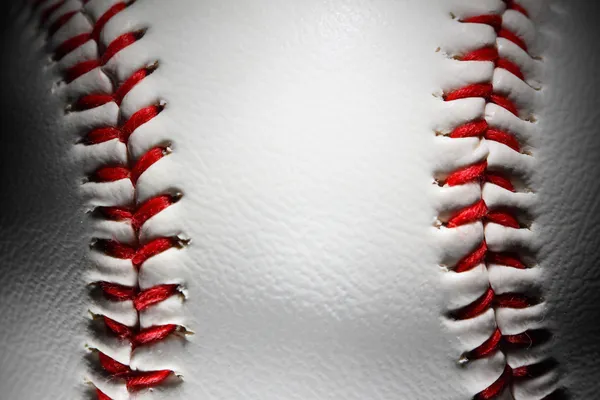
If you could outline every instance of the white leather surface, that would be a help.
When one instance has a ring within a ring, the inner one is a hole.
[[[554,1],[542,30],[541,39],[544,45],[545,71],[545,113],[539,119],[545,140],[539,155],[541,168],[539,222],[545,232],[541,237],[540,263],[546,267],[547,301],[549,308],[547,320],[556,337],[551,349],[564,372],[563,382],[575,400],[597,397],[599,369],[597,358],[599,351],[597,339],[600,335],[598,320],[600,315],[598,282],[600,282],[600,271],[595,267],[598,263],[600,235],[598,229],[599,218],[595,210],[600,192],[598,183],[600,143],[597,135],[599,116],[595,94],[600,86],[600,79],[594,66],[600,58],[600,49],[595,39],[598,35],[598,25],[593,21],[599,10],[596,4],[580,1],[566,3]]]
[[[48,58],[43,49],[43,40],[29,20],[14,7],[1,16],[2,35],[1,56],[3,63],[0,79],[2,90],[1,134],[4,151],[0,158],[1,190],[0,243],[0,400],[31,399],[82,399],[85,388],[82,384],[86,353],[84,346],[86,323],[87,291],[82,279],[89,240],[83,209],[77,191],[80,174],[77,166],[66,157],[74,139],[63,133],[63,101],[49,92],[58,77],[46,69]]]
[[[495,380],[495,360],[460,368],[455,364],[464,346],[442,317],[450,301],[464,302],[473,286],[449,295],[437,262],[447,250],[432,227],[441,200],[431,179],[442,166],[455,162],[460,148],[447,152],[432,132],[450,118],[435,92],[488,70],[453,71],[437,50],[486,40],[486,30],[459,32],[449,14],[476,7],[465,1],[270,1],[248,2],[179,0],[176,5],[157,0],[140,0],[106,25],[103,42],[138,27],[149,27],[143,39],[121,52],[110,66],[119,75],[158,59],[161,66],[130,93],[121,106],[125,114],[164,99],[166,110],[132,135],[131,149],[136,153],[168,141],[174,152],[151,167],[137,183],[141,198],[173,189],[183,192],[183,199],[144,224],[143,236],[182,234],[193,239],[186,249],[169,251],[146,262],[139,282],[150,285],[165,280],[184,284],[188,299],[172,313],[156,311],[145,314],[146,323],[177,321],[196,334],[139,352],[131,362],[141,368],[173,368],[184,377],[182,385],[140,394],[134,398],[231,399],[466,399]],[[85,272],[90,270],[88,243],[101,229],[86,215],[79,189],[87,166],[106,155],[73,148],[81,118],[63,115],[65,100],[74,89],[62,86],[50,93],[61,65],[47,68],[47,50],[32,18],[18,8],[7,16],[2,53],[2,135],[7,147],[1,160],[2,170],[0,376],[0,399],[83,398],[90,369],[85,366],[86,345],[97,341],[85,331],[89,299],[85,286]],[[598,314],[596,257],[597,240],[594,206],[599,190],[595,177],[598,151],[594,94],[600,87],[594,68],[599,60],[593,7],[580,2],[555,3],[539,14],[536,50],[544,57],[532,109],[539,121],[540,136],[530,173],[538,191],[533,207],[536,221],[532,246],[541,248],[538,258],[546,288],[543,322],[556,336],[548,350],[562,365],[566,385],[575,399],[594,398],[598,331],[592,323]],[[116,397],[124,393],[118,382],[100,383]],[[479,2],[476,9],[493,10],[498,1]],[[524,388],[518,399],[531,399]]]

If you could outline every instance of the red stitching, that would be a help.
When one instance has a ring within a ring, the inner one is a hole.
[[[154,106],[149,106],[141,109],[134,113],[130,118],[121,128],[121,135],[120,140],[127,144],[130,135],[139,127],[154,118],[162,111],[162,107],[156,105]]]
[[[100,59],[103,66],[114,56],[120,51],[137,41],[139,37],[139,34],[133,33],[127,33],[113,40],[108,46],[104,52]]]
[[[116,139],[121,137],[121,132],[119,128],[115,127],[106,127],[100,128],[94,130],[87,134],[86,143],[91,144],[97,144],[105,142],[111,140]]]
[[[147,344],[163,340],[177,329],[177,326],[173,324],[168,325],[156,326],[141,330],[134,335],[132,342],[133,345],[136,346]]]
[[[110,182],[128,178],[130,177],[130,172],[128,168],[122,167],[103,167],[98,170],[92,175],[92,180],[98,182]]]
[[[104,316],[103,319],[106,326],[111,332],[119,338],[124,339],[129,339],[133,336],[132,330],[128,327],[115,321],[108,317]]]
[[[157,214],[161,211],[169,207],[173,202],[171,196],[167,195],[163,195],[152,198],[144,203],[140,206],[132,217],[131,220],[132,225],[137,232],[140,228],[148,219]]]
[[[65,73],[65,77],[66,83],[69,83],[81,76],[95,69],[101,65],[98,60],[88,60],[75,65],[69,69]]]
[[[139,289],[135,288],[107,282],[100,282],[100,286],[106,298],[115,301],[125,301],[132,300],[137,311],[142,311],[171,297],[178,293],[178,285],[170,284],[166,284],[153,287],[144,291],[139,291]]]
[[[67,13],[62,16],[55,21],[50,27],[48,31],[49,36],[51,36],[55,33],[65,24],[75,15],[77,14],[76,10],[71,12]]]
[[[138,248],[135,254],[131,259],[134,266],[139,269],[142,264],[148,259],[172,248],[178,246],[177,242],[172,238],[158,238]]]
[[[162,147],[157,147],[148,151],[142,156],[140,158],[132,169],[131,174],[131,178],[134,183],[137,181],[141,174],[145,171],[156,162],[166,155],[170,151],[166,148]]]
[[[519,79],[524,80],[525,78],[522,72],[518,66],[514,63],[506,59],[498,59],[495,65],[499,68],[505,69],[510,72],[512,73],[519,78]]]
[[[490,286],[485,293],[478,299],[472,303],[459,310],[454,313],[457,319],[463,320],[466,319],[470,319],[482,314],[493,306],[494,298],[495,293]]]
[[[486,341],[478,347],[470,352],[467,358],[473,359],[477,359],[486,357],[492,354],[500,345],[500,343],[503,338],[502,334],[499,329],[496,329],[493,335]]]
[[[54,53],[54,59],[58,61],[68,54],[89,41],[91,37],[89,33],[84,33],[79,35],[78,35],[67,40],[57,47]]]
[[[94,108],[99,107],[114,100],[114,96],[110,94],[89,94],[91,95],[86,95],[78,99],[72,108],[78,110],[85,110]]]
[[[126,8],[126,4],[124,2],[120,2],[110,7],[103,15],[99,17],[97,21],[95,22],[94,27],[91,33],[91,37],[95,42],[99,42],[101,32],[108,21],[117,14],[122,11]]]
[[[133,391],[149,387],[158,385],[168,378],[172,371],[166,370],[161,371],[156,371],[148,373],[128,376],[126,379],[128,389]]]
[[[460,320],[474,318],[491,309],[502,308],[522,309],[537,304],[536,300],[520,293],[509,293],[497,294],[489,286],[485,293],[468,305],[451,313],[453,317]],[[454,213],[446,223],[447,228],[456,228],[476,221],[491,222],[507,227],[516,229],[520,228],[519,220],[510,210],[498,209],[490,209],[483,199]],[[497,327],[493,334],[482,344],[464,356],[468,359],[478,359],[488,357],[498,350],[504,350],[508,346],[527,347],[543,340],[547,334],[539,331],[528,331],[515,335],[504,335]],[[509,177],[502,173],[488,171],[487,161],[481,161],[459,169],[450,173],[442,184],[453,186],[475,183],[483,184],[488,182],[514,192],[514,187]],[[452,269],[458,274],[471,270],[482,263],[500,265],[508,268],[523,269],[528,268],[517,254],[490,252],[484,239],[480,245],[462,258]],[[490,125],[484,120],[474,120],[457,127],[450,133],[449,138],[477,137],[504,144],[515,151],[520,152],[521,144],[512,133]],[[488,103],[493,103],[518,116],[519,111],[517,106],[510,98],[496,92],[492,83],[477,83],[452,90],[443,96],[445,102],[468,98],[483,98]],[[459,61],[478,62],[493,62],[496,68],[504,69],[524,81],[524,75],[519,66],[511,61],[500,57],[498,50],[494,45],[474,50],[460,57]],[[475,396],[475,400],[491,400],[499,395],[512,384],[513,379],[529,377],[536,366],[523,366],[513,370],[507,364],[504,371],[496,381]],[[461,20],[462,23],[474,23],[490,25],[496,32],[497,36],[509,40],[526,51],[528,47],[522,38],[502,26],[502,15],[480,15]],[[504,0],[508,8],[529,16],[524,8],[512,0]]]
[[[171,373],[169,370],[164,370],[140,373],[140,372],[133,371],[125,365],[100,352],[99,355],[101,365],[106,371],[117,377],[124,377],[128,390],[137,390],[152,386],[156,386],[168,378]],[[105,394],[98,389],[97,390],[98,400],[112,400]]]
[[[100,239],[95,241],[94,248],[111,257],[130,260],[133,268],[140,269],[147,260],[181,244],[177,239],[165,237],[156,238],[146,243],[140,243],[139,231],[148,220],[172,205],[178,200],[177,196],[162,194],[146,200],[143,204],[132,204],[122,207],[99,207],[98,212],[104,219],[129,222],[137,236],[135,244],[127,244],[112,240]],[[64,79],[68,84],[88,73],[106,73],[101,68],[117,55],[120,51],[140,40],[145,31],[128,32],[111,41],[107,46],[103,47],[100,39],[104,26],[114,17],[127,8],[125,1],[113,5],[95,21],[92,31],[79,34],[66,40],[55,49],[53,59],[59,60],[91,40],[95,42],[99,50],[97,59],[83,61],[64,71]],[[179,294],[179,285],[165,284],[142,290],[137,286],[131,287],[109,282],[98,282],[98,287],[108,301],[131,301],[134,308],[138,313]],[[89,177],[92,182],[105,183],[128,179],[134,187],[143,173],[171,151],[165,147],[156,147],[147,151],[136,160],[129,160],[126,165],[105,165],[99,168]],[[127,145],[130,137],[139,127],[155,118],[163,109],[163,105],[152,105],[138,110],[119,126],[107,126],[94,129],[86,134],[83,143],[87,145],[93,145],[116,139]],[[107,373],[124,380],[129,391],[158,385],[174,373],[170,370],[148,371],[133,371],[128,366],[117,361],[102,352],[98,352],[99,364]],[[119,338],[130,341],[132,350],[140,346],[148,345],[165,339],[180,329],[177,325],[169,324],[140,329],[139,325],[132,327],[126,326],[104,315],[103,320],[108,332]],[[89,110],[114,101],[118,106],[130,91],[156,69],[156,64],[137,71],[116,86],[112,93],[89,93],[80,97],[69,108],[73,111]],[[49,36],[53,35],[79,13],[84,14],[83,10],[65,12],[55,18],[47,31]],[[65,1],[60,1],[41,10],[41,24],[45,24],[58,13]],[[99,400],[112,400],[98,388],[96,392]],[[49,0],[35,0],[32,8],[40,7]]]
[[[178,291],[178,286],[171,284],[166,284],[151,288],[145,291],[141,292],[135,297],[134,301],[134,305],[136,310],[140,311],[144,310],[169,298],[175,295]]]
[[[99,389],[96,389],[97,399],[100,400],[111,400],[110,397],[109,397]]]
[[[475,400],[490,400],[500,395],[509,385],[511,381],[512,375],[512,371],[510,367],[506,366],[505,370],[497,380],[488,387],[479,393],[475,396]]]
[[[529,17],[529,15],[525,8],[522,6],[518,4],[513,0],[506,0],[507,8],[510,9],[520,12],[524,15],[524,16]]]
[[[101,282],[100,285],[105,297],[109,299],[119,301],[123,301],[130,300],[134,298],[136,294],[136,288],[116,284],[107,282]]]
[[[500,253],[490,253],[487,257],[488,263],[493,264],[502,265],[518,269],[526,269],[525,264],[519,259],[518,255],[507,253],[502,254]]]
[[[62,0],[62,1],[56,3],[43,10],[40,20],[40,24],[45,24],[48,20],[52,14],[65,4],[66,0]],[[44,1],[43,0],[39,3],[43,3]]]
[[[105,370],[114,375],[120,375],[129,372],[129,368],[125,365],[118,362],[101,352],[99,352],[99,358],[101,363]]]
[[[115,103],[120,104],[127,93],[136,85],[150,74],[151,74],[156,67],[154,66],[152,67],[148,67],[137,71],[133,74],[125,81],[120,86],[115,93],[114,98]]]
[[[528,51],[527,46],[524,40],[522,39],[514,33],[506,29],[501,29],[499,33],[498,34],[499,37],[504,38],[511,41],[521,48],[525,51],[527,52]]]
[[[461,22],[468,23],[476,23],[488,25],[492,26],[496,30],[501,29],[502,23],[502,16],[498,15],[492,15],[484,15],[476,16],[468,18],[461,20]]]
[[[454,267],[454,271],[458,273],[465,272],[471,270],[481,263],[485,261],[488,251],[487,245],[484,240],[476,250],[466,256],[459,261]]]

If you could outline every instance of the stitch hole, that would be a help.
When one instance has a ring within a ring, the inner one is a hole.
[[[532,150],[524,149],[526,150],[522,150],[521,154],[531,157],[534,157],[533,151]]]
[[[104,370],[100,367],[100,363],[98,361],[98,354],[99,350],[86,343],[85,346],[87,352],[84,356],[84,359],[90,370],[102,376],[109,377]],[[92,382],[84,378],[85,382],[95,387]],[[95,393],[96,393],[94,388],[93,395],[89,398],[94,398]],[[94,327],[90,327],[91,329],[96,330]],[[94,324],[94,322],[91,323]]]
[[[155,71],[159,68],[160,64],[158,60],[155,60],[155,61],[147,65],[145,68],[149,75]]]
[[[452,219],[452,217],[462,210],[465,207],[460,207],[449,210],[445,210],[438,215],[434,222],[434,227],[438,228],[439,229],[443,227],[445,228],[449,228],[448,225],[448,221]],[[475,222],[477,221],[472,221]]]
[[[88,285],[88,294],[90,299],[97,302],[107,300],[117,303],[127,300],[131,300],[135,295],[136,288],[132,287],[128,287],[121,285],[117,284],[113,284],[110,282],[94,282],[89,284]],[[115,297],[111,297],[109,294],[105,293],[101,286],[104,284],[114,285],[128,290],[127,296],[118,299]]]
[[[193,335],[195,333],[186,327],[181,325],[178,325],[177,330],[176,328],[175,333],[179,336],[183,338],[185,338],[185,336]]]
[[[93,219],[99,221],[104,221],[125,222],[131,220],[134,211],[128,206],[122,207],[113,207],[99,206],[88,210],[88,215]]]
[[[46,57],[46,61],[44,67],[45,70],[53,68],[57,63],[57,60],[53,57],[55,56],[51,55]]]
[[[155,147],[152,148],[155,149],[161,149],[161,155],[164,157],[171,155],[173,152],[173,144],[170,140],[166,140],[164,141],[158,142]]]
[[[133,129],[129,128],[132,131],[129,131],[127,137],[134,132],[141,124],[145,123],[159,115],[166,108],[168,104],[166,100],[159,99],[153,103],[155,104],[150,103],[150,105],[141,109],[136,112],[126,120],[122,115],[120,118],[120,122],[121,130],[127,130],[127,125],[131,124],[134,118],[142,113],[150,113],[153,115],[143,122],[135,122]],[[163,144],[164,145],[170,144],[170,141],[164,141]]]
[[[126,77],[123,81],[117,82],[115,77],[111,77],[113,85],[116,89],[114,96],[116,102],[120,105],[129,92],[135,88],[142,81],[152,74],[158,68],[159,64],[157,60],[152,63],[148,64],[144,67],[133,73],[127,78]]]
[[[83,392],[84,399],[91,400],[98,400],[97,389],[94,383],[88,379],[84,377],[83,382],[85,386],[85,388]],[[87,364],[90,364],[88,368],[92,369],[90,368],[91,364],[88,360]]]
[[[462,367],[463,367],[470,363],[471,361],[471,360],[468,356],[469,353],[468,352],[462,354],[457,361],[457,364]]]
[[[182,301],[187,301],[188,299],[188,290],[183,284],[179,284],[178,286],[177,284],[176,292],[174,296],[178,296]],[[186,327],[186,332],[188,331]]]
[[[522,262],[525,266],[527,269],[532,268],[539,268],[539,266],[537,262],[537,254],[534,253],[536,252],[524,252],[520,254],[519,255]]]
[[[144,37],[147,32],[150,29],[147,27],[143,27],[132,32],[133,35],[136,41],[139,40]]]
[[[88,309],[88,312],[90,316],[89,322],[87,326],[87,330],[92,334],[91,337],[103,337],[111,335],[110,331],[106,326],[104,322],[105,316],[101,314],[95,313]],[[93,354],[96,351],[98,351],[98,349],[92,345],[86,342],[85,347],[86,349]],[[96,367],[96,363],[93,363],[92,367]]]
[[[52,85],[50,91],[52,94],[56,94],[55,93],[66,85],[66,81],[61,79],[62,80],[55,81]]]
[[[125,259],[132,259],[136,254],[136,248],[132,246],[118,242],[114,240],[106,239],[95,238],[90,241],[90,248],[93,250],[98,251],[107,255],[114,258]]]
[[[535,221],[533,220],[535,219],[531,212],[526,211],[518,208],[519,207],[511,207],[511,210],[512,214],[516,216],[520,224],[521,229],[531,230],[533,225]]]
[[[95,129],[89,132],[82,137],[76,140],[76,144],[82,144],[86,146],[89,146],[106,142],[113,140],[117,140],[121,141],[121,129],[114,127],[109,126]]]
[[[539,265],[535,261],[536,255],[534,251],[523,249],[519,252],[514,248],[501,253],[494,253],[492,252],[488,253],[485,260],[488,265],[495,265],[507,268],[526,269],[539,268]]]
[[[183,198],[183,194],[181,191],[177,190],[171,190],[166,193],[170,196],[172,204],[176,204],[178,202]]]
[[[179,234],[173,238],[177,248],[182,249],[188,246],[192,243],[192,241],[190,237],[182,233]]]
[[[442,188],[445,186],[445,182],[446,178],[438,177],[434,177],[432,184],[440,188]]]

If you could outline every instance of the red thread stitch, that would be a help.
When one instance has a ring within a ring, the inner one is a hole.
[[[136,234],[136,244],[126,244],[113,240],[96,240],[94,247],[108,256],[131,261],[132,268],[141,269],[146,260],[163,252],[181,245],[180,241],[167,237],[160,237],[145,243],[140,242],[139,231],[148,220],[176,202],[177,196],[163,194],[146,200],[143,204],[132,203],[124,206],[100,207],[98,213],[108,220],[128,221]],[[118,2],[105,11],[95,22],[91,31],[78,34],[66,40],[55,49],[53,59],[58,61],[89,41],[95,41],[99,50],[98,58],[80,62],[64,72],[65,81],[69,83],[90,72],[100,69],[101,73],[109,74],[101,68],[119,52],[142,38],[144,31],[128,32],[118,37],[103,48],[100,39],[105,24],[129,6],[124,2]],[[134,308],[138,313],[179,294],[179,285],[165,284],[142,290],[137,286],[131,287],[109,282],[98,282],[98,286],[107,300],[116,302],[131,301]],[[146,170],[169,153],[167,148],[157,147],[147,151],[136,160],[130,158],[126,165],[106,165],[101,167],[90,176],[91,182],[112,182],[129,179],[134,187]],[[88,133],[83,142],[89,146],[116,139],[128,145],[129,137],[137,128],[155,118],[163,109],[163,105],[152,105],[136,111],[127,121],[118,126],[108,126],[95,129]],[[123,380],[129,390],[137,390],[158,385],[174,373],[170,370],[148,371],[135,371],[104,353],[98,352],[99,364],[107,373]],[[130,342],[132,351],[137,347],[148,345],[165,339],[180,329],[177,325],[169,324],[140,329],[139,324],[131,328],[103,315],[102,319],[108,332],[119,338]],[[88,93],[77,99],[71,107],[71,111],[80,111],[92,109],[114,101],[118,106],[130,91],[157,68],[156,64],[137,71],[115,87],[112,93]],[[44,8],[42,6],[50,0],[35,0],[32,9],[42,8],[40,21],[42,26],[52,19],[47,35],[52,36],[79,13],[85,15],[85,10],[69,11],[57,16],[66,1],[60,1]],[[99,400],[111,400],[107,394],[97,388],[96,392]]]
[[[512,293],[496,294],[492,288],[488,287],[487,291],[475,301],[459,310],[452,312],[454,318],[461,320],[475,318],[490,309],[505,308],[526,308],[536,304],[536,300],[520,293]],[[516,229],[520,228],[519,220],[510,210],[490,209],[483,199],[479,201],[456,212],[446,223],[447,228],[454,228],[477,221],[494,223],[507,227]],[[504,335],[497,327],[493,334],[485,342],[464,356],[468,359],[478,359],[488,357],[498,350],[507,351],[507,346],[528,347],[541,341],[549,335],[543,331],[528,331],[515,335]],[[482,161],[451,172],[443,183],[449,186],[457,186],[473,182],[494,184],[510,191],[516,191],[509,177],[502,173],[488,171],[487,161]],[[483,262],[487,265],[493,264],[516,269],[525,269],[526,265],[517,254],[490,252],[484,239],[476,249],[462,258],[453,268],[455,272],[462,273],[472,269]],[[512,133],[490,125],[484,120],[474,120],[457,127],[450,133],[449,138],[476,137],[501,143],[518,152],[520,151],[520,143]],[[478,83],[456,89],[444,95],[445,102],[468,98],[482,98],[503,108],[518,116],[519,111],[515,103],[507,97],[496,93],[493,83]],[[532,370],[539,369],[537,364],[523,366],[513,370],[508,364],[498,379],[488,387],[475,395],[475,400],[492,400],[509,388],[514,380],[529,377]],[[511,61],[500,57],[498,50],[495,46],[482,48],[469,52],[458,59],[462,61],[494,62],[496,68],[505,69],[520,79],[524,80],[524,75],[518,65]],[[527,52],[527,46],[523,39],[513,32],[502,27],[502,15],[480,15],[461,20],[462,23],[475,23],[489,25],[495,30],[498,36],[511,41]],[[504,0],[508,8],[528,16],[525,9],[512,0]]]

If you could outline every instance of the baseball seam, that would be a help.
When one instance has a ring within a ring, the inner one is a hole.
[[[451,139],[478,138],[481,147],[487,143],[500,144],[499,151],[508,155],[499,162],[490,160],[493,149],[481,152],[482,158],[450,171],[436,182],[446,189],[474,186],[479,188],[478,200],[457,210],[442,210],[447,214],[439,216],[439,224],[447,229],[455,230],[474,224],[481,224],[483,228],[481,242],[447,269],[456,274],[467,274],[483,265],[487,279],[483,294],[465,305],[449,311],[449,317],[455,321],[465,321],[492,315],[493,332],[484,342],[462,354],[458,364],[466,365],[475,360],[489,359],[501,352],[504,368],[495,381],[474,395],[474,400],[488,400],[496,398],[509,389],[515,397],[515,384],[555,373],[555,362],[547,357],[523,363],[515,357],[516,366],[511,366],[511,354],[525,352],[548,341],[550,334],[545,328],[524,322],[518,333],[504,331],[502,327],[504,320],[517,319],[520,311],[536,308],[542,304],[541,296],[532,289],[526,291],[515,284],[504,287],[496,282],[504,278],[507,269],[525,271],[534,266],[535,262],[526,259],[534,252],[524,246],[515,246],[508,243],[524,231],[528,231],[527,211],[519,208],[519,202],[487,201],[491,192],[501,193],[500,197],[508,198],[527,191],[514,173],[520,167],[501,164],[516,154],[523,157],[532,157],[523,150],[522,141],[506,126],[500,126],[492,115],[508,111],[511,115],[528,123],[532,122],[522,104],[528,102],[521,98],[519,90],[514,90],[505,82],[515,80],[527,85],[527,77],[518,57],[511,57],[511,51],[531,58],[527,42],[521,33],[516,33],[507,21],[507,14],[514,20],[525,19],[530,22],[527,9],[512,0],[503,0],[506,8],[497,14],[474,15],[458,19],[461,24],[479,24],[491,27],[497,36],[494,45],[486,45],[453,57],[458,61],[493,65],[492,80],[472,83],[445,91],[443,100],[449,103],[469,99],[484,99],[484,117],[461,122],[450,131],[441,135]],[[555,391],[554,385],[547,383],[540,391],[546,396]],[[502,78],[506,73],[509,78]]]
[[[147,105],[126,116],[122,109],[122,103],[131,91],[158,68],[157,62],[144,66],[123,79],[106,67],[120,52],[143,38],[146,29],[138,29],[126,32],[104,44],[102,38],[104,29],[111,20],[130,6],[134,2],[113,1],[107,4],[96,1],[94,12],[89,10],[95,0],[69,1],[36,0],[32,5],[33,11],[39,13],[41,26],[46,28],[49,40],[56,37],[60,39],[52,50],[54,61],[58,63],[72,56],[76,61],[63,70],[64,84],[76,86],[78,81],[84,81],[90,77],[106,84],[86,86],[66,108],[67,113],[80,113],[113,105],[118,107],[115,123],[95,127],[87,132],[79,144],[88,147],[115,144],[115,149],[121,149],[120,155],[109,157],[110,161],[100,162],[89,175],[83,186],[83,191],[92,195],[93,216],[103,223],[125,225],[126,234],[121,238],[111,235],[94,239],[91,245],[92,252],[110,260],[104,263],[100,260],[100,269],[110,270],[115,262],[131,270],[123,272],[93,274],[92,289],[101,293],[102,300],[90,309],[96,320],[103,322],[102,334],[113,338],[106,340],[96,338],[99,344],[89,346],[97,357],[97,361],[110,380],[116,379],[124,382],[128,392],[158,386],[176,373],[170,368],[143,370],[140,366],[132,367],[131,362],[137,349],[153,345],[173,335],[187,332],[184,327],[174,323],[142,327],[140,317],[143,312],[173,297],[184,295],[181,284],[167,283],[141,289],[138,274],[147,260],[169,250],[182,248],[190,241],[182,236],[164,237],[149,237],[140,233],[146,222],[178,201],[182,197],[181,193],[162,193],[142,201],[138,199],[137,183],[147,170],[172,152],[167,145],[157,145],[136,156],[130,145],[130,138],[137,129],[157,117],[165,106],[164,102]],[[120,395],[109,396],[95,384],[95,390],[99,400],[107,400]],[[102,345],[111,341],[118,341],[117,345]],[[72,36],[73,25],[78,33]],[[85,51],[95,46],[96,51]],[[71,35],[65,38],[65,32]]]

